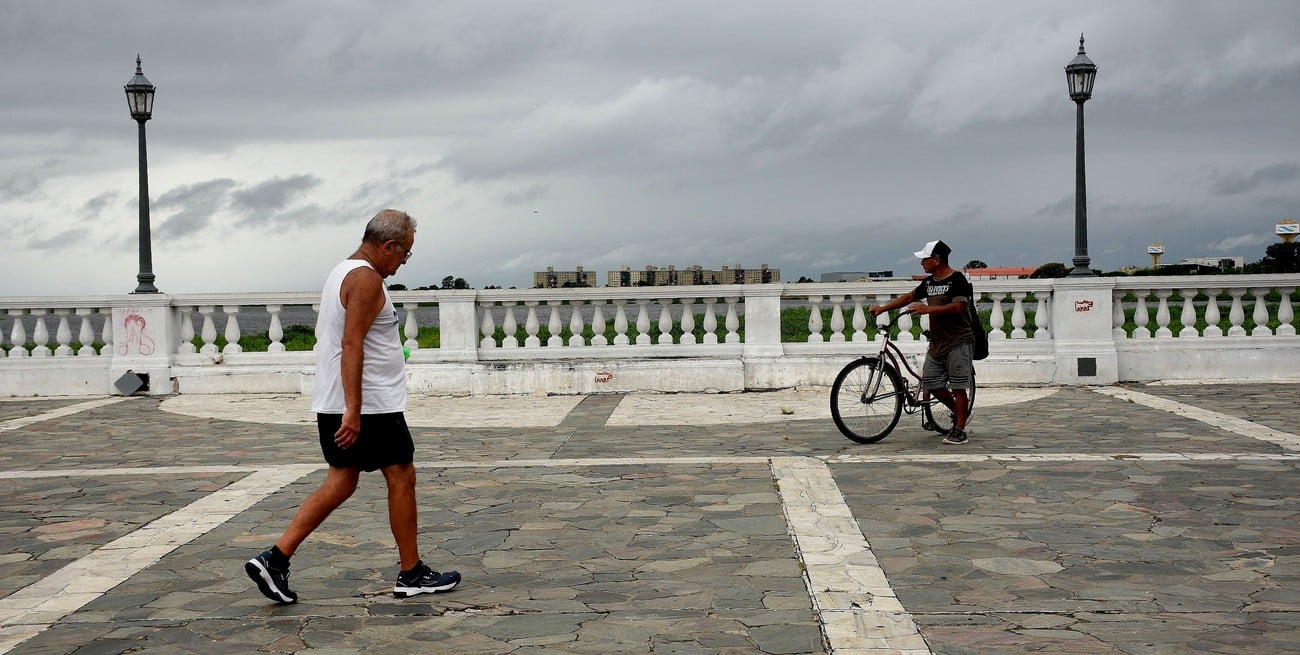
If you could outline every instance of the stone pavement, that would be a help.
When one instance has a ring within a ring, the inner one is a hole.
[[[298,550],[291,580],[301,602],[281,607],[262,599],[242,572],[242,562],[270,544],[323,474],[305,399],[295,396],[181,396],[166,398],[47,398],[0,400],[0,653],[468,653],[536,655],[548,653],[1275,653],[1300,651],[1300,495],[1295,482],[1300,450],[1296,384],[1200,385],[980,389],[969,445],[944,447],[911,416],[879,444],[857,445],[841,437],[830,422],[826,389],[762,393],[480,398],[413,398],[409,418],[416,438],[423,555],[435,567],[459,569],[466,581],[453,593],[396,600],[390,594],[397,567],[380,475],[366,476],[358,492]]]

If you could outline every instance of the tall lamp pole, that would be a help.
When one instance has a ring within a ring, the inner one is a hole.
[[[1086,56],[1084,49],[1084,38],[1081,33],[1079,49],[1077,55],[1065,68],[1070,98],[1077,104],[1076,159],[1075,239],[1075,254],[1073,260],[1074,267],[1068,275],[1074,276],[1093,275],[1087,248],[1084,136],[1084,103],[1091,97],[1097,70],[1097,66]]]
[[[135,74],[124,87],[131,115],[138,123],[139,197],[139,272],[137,276],[138,284],[133,293],[160,293],[154,284],[155,276],[152,270],[148,188],[145,122],[151,118],[155,87],[143,76],[140,56],[137,55]]]

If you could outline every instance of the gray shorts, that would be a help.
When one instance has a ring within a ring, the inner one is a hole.
[[[923,364],[921,385],[923,389],[930,390],[949,388],[950,389],[964,389],[970,387],[973,367],[972,343],[964,343],[941,355],[933,356],[927,353]]]

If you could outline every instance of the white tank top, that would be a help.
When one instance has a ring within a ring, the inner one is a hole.
[[[361,414],[377,414],[405,412],[407,400],[407,383],[404,356],[398,333],[398,316],[385,287],[385,303],[364,337]],[[341,372],[341,341],[344,331],[345,311],[340,298],[341,283],[349,273],[362,266],[370,267],[367,261],[349,259],[338,264],[328,276],[324,286],[316,329],[316,371],[313,385],[312,412],[342,415],[346,409]]]

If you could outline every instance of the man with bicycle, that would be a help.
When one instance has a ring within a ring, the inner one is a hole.
[[[930,316],[928,347],[922,371],[922,387],[953,412],[955,419],[953,427],[942,442],[946,444],[965,444],[968,440],[965,428],[968,418],[968,389],[972,381],[973,355],[972,349],[973,333],[966,309],[973,296],[973,287],[962,273],[951,268],[949,264],[950,247],[941,240],[927,242],[922,250],[914,253],[928,276],[913,290],[885,304],[870,306],[869,311],[873,317],[881,313],[904,307],[909,314]],[[933,425],[925,424],[926,429],[938,431]]]

